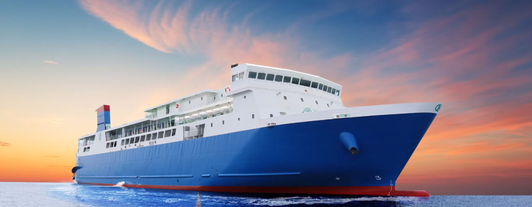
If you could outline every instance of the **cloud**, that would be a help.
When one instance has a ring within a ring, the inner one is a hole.
[[[45,63],[57,65],[58,63],[54,61],[48,60],[44,60],[46,61],[42,61]]]
[[[9,147],[12,145],[10,143],[2,142],[0,142],[0,146],[3,147]]]

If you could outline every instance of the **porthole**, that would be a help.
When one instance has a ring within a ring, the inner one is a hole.
[[[238,121],[240,121],[240,118],[238,118]]]
[[[252,119],[254,119],[254,114],[252,114]]]
[[[244,99],[246,99],[246,96],[244,96]]]
[[[222,121],[222,125],[223,124],[226,122]]]
[[[318,105],[318,101],[316,99],[315,103]]]
[[[288,97],[284,96],[284,100],[287,100],[287,98]]]
[[[304,99],[302,98],[301,97],[301,101],[304,102]]]
[[[211,127],[213,127],[213,123],[211,123]]]
[[[270,117],[273,117],[273,114],[270,114]]]

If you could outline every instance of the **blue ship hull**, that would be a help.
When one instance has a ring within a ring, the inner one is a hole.
[[[137,148],[95,155],[78,157],[78,166],[83,167],[76,172],[75,179],[78,183],[112,185],[122,181],[129,187],[136,187],[245,193],[341,194],[348,195],[414,195],[429,196],[425,193],[409,191],[401,193],[395,190],[395,182],[436,115],[432,113],[413,113],[407,114],[385,115],[336,119],[281,125],[171,143]],[[338,136],[343,132],[348,132],[355,135],[360,153],[353,154],[343,145]]]

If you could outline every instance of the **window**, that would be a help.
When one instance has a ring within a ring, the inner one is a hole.
[[[239,78],[240,80],[244,79],[244,72],[240,72],[242,73],[239,73]]]
[[[273,114],[270,114],[270,117],[273,117]]]
[[[339,96],[340,96],[340,90],[336,90],[336,95]]]
[[[318,105],[318,101],[316,99],[315,103]]]
[[[173,129],[172,132],[172,136],[175,136],[176,132],[176,129]]]
[[[191,104],[191,100],[189,100],[189,104]]]
[[[244,99],[246,99],[246,96],[244,96]]]
[[[152,138],[152,140],[155,140],[157,137],[157,133],[153,133]]]
[[[237,80],[238,76],[236,75],[232,75],[232,82],[238,81]]]
[[[318,83],[316,82],[312,82],[311,87],[313,88],[317,88],[318,87]]]
[[[166,105],[166,114],[169,114],[170,110],[170,105]]]
[[[274,74],[267,74],[266,79],[266,80],[273,81],[274,79]]]
[[[160,138],[158,139],[163,138],[164,132],[163,133],[162,131],[158,133],[158,138]]]
[[[125,140],[122,140],[121,143],[121,145],[124,145],[125,144]]]
[[[331,93],[334,94],[336,93],[336,89],[333,88]]]
[[[238,121],[240,121],[240,118],[238,118]]]
[[[152,140],[151,139],[151,134],[147,134],[149,135],[146,135],[146,141]]]
[[[318,89],[321,90],[323,89],[323,84],[320,83]]]
[[[129,139],[124,140],[126,141],[125,144],[128,145],[129,143]]]
[[[304,102],[304,99],[302,98],[301,97],[301,101]]]
[[[224,124],[225,123],[223,119],[222,124]]]
[[[328,104],[327,105],[330,109],[330,105]]]
[[[134,137],[130,138],[130,144],[133,144],[134,142],[134,138],[132,138]]]
[[[109,148],[110,143],[106,143],[106,148]]]
[[[248,74],[248,77],[251,78],[255,79],[257,75],[257,73],[255,72],[250,71]]]
[[[310,87],[311,83],[312,82],[307,80],[301,79],[300,84],[300,85]]]
[[[328,86],[324,85],[323,91],[325,91],[326,92],[328,88]]]
[[[288,97],[284,96],[284,100],[287,100],[287,98]]]
[[[254,114],[252,114],[252,119],[254,119]]]
[[[145,140],[145,135],[142,135],[140,141],[140,142],[144,142]]]
[[[332,89],[331,87],[328,87],[327,92],[331,93]]]
[[[140,137],[137,136],[135,139],[135,143],[138,143],[140,141]]]
[[[286,112],[280,112],[281,117],[282,116],[286,115]]]
[[[264,73],[258,73],[258,78],[256,79],[264,80],[266,76],[266,74]]]
[[[211,127],[213,127],[213,123],[211,123]]]
[[[299,78],[292,78],[292,83],[295,84],[299,84]]]
[[[201,100],[203,100],[203,97],[201,97]]]
[[[287,76],[284,76],[283,82],[288,83],[292,82],[291,81],[291,77]]]
[[[171,134],[171,130],[166,130],[164,134],[165,136],[163,137],[169,137]]]
[[[282,82],[283,80],[283,76],[279,75],[276,75],[275,77],[275,81],[278,82]]]

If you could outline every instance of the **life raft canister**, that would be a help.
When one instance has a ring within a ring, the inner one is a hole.
[[[225,92],[230,92],[232,90],[228,87],[226,87],[225,90]]]

